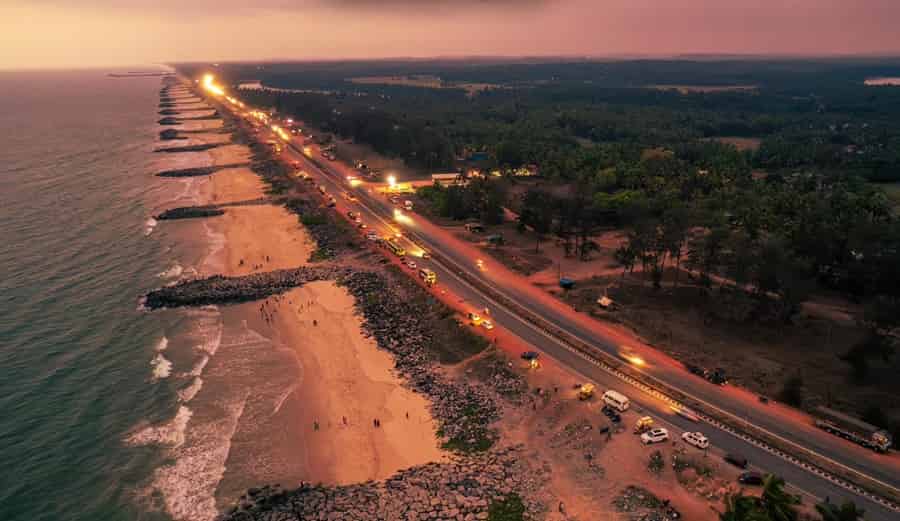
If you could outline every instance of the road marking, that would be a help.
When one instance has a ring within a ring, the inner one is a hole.
[[[502,309],[523,325],[545,337],[570,352],[647,394],[669,404],[684,407],[683,404],[633,377],[574,347],[520,316],[462,278],[451,268],[433,256],[431,261],[440,265],[456,279],[481,297]],[[869,493],[863,489],[816,466],[812,465],[718,421],[702,413],[697,414],[705,422],[744,441],[856,494],[871,500],[889,509],[900,512],[900,506],[879,496]],[[900,492],[897,488],[824,456],[810,449],[801,446],[737,416],[691,394],[675,388],[686,396],[725,415],[745,424],[751,425],[770,436],[809,453],[846,470],[861,475],[886,488]],[[343,186],[332,176],[341,176],[328,167],[303,154],[292,141],[287,141],[288,147],[300,155],[303,160],[314,165],[321,175],[339,187]],[[598,351],[601,356],[614,357],[602,349],[596,347],[593,342],[585,341],[579,334],[567,333],[577,340]],[[369,211],[377,220],[391,228],[391,224],[377,212],[358,200],[358,205]],[[411,237],[415,237],[421,242],[427,244],[431,242],[418,236],[412,231],[403,237],[413,245],[419,246]],[[507,300],[514,301],[501,290],[486,281],[481,282]],[[536,313],[528,311],[536,319],[550,326],[549,329],[559,328]],[[633,369],[648,378],[657,379],[638,369]]]

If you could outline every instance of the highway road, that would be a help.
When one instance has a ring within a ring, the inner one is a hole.
[[[783,476],[790,484],[809,496],[837,500],[850,499],[866,509],[868,520],[893,520],[900,514],[865,497],[857,495],[745,440],[706,424],[699,425],[673,413],[669,407],[657,398],[629,385],[492,299],[468,283],[459,273],[465,270],[467,277],[476,277],[496,291],[585,342],[614,356],[627,352],[637,354],[648,362],[640,370],[726,413],[753,423],[775,435],[807,448],[895,488],[900,486],[900,472],[896,455],[879,455],[826,433],[803,421],[804,417],[782,406],[761,404],[750,394],[734,388],[715,386],[687,372],[678,364],[651,349],[633,344],[623,345],[622,340],[588,317],[580,315],[508,270],[486,258],[476,249],[413,213],[408,220],[392,221],[393,208],[383,195],[373,193],[365,186],[351,188],[346,180],[349,168],[321,159],[312,160],[304,155],[298,138],[293,138],[284,153],[286,159],[298,161],[338,202],[336,210],[342,213],[352,210],[361,214],[363,222],[382,236],[397,228],[413,232],[421,244],[414,244],[405,237],[400,243],[410,251],[416,251],[420,245],[440,255],[446,264],[430,260],[415,259],[420,266],[426,266],[436,271],[439,285],[468,303],[474,311],[489,307],[493,322],[597,385],[599,389],[617,389],[632,398],[637,411],[646,411],[663,420],[677,433],[686,430],[702,430],[717,449],[741,454],[749,458],[755,468]],[[357,201],[350,201],[340,195],[348,191],[357,196]],[[475,258],[484,258],[486,270],[476,267]]]

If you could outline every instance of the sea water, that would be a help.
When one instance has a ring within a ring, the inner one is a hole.
[[[0,519],[7,521],[124,520],[171,519],[171,496],[194,485],[177,475],[160,478],[160,469],[172,465],[172,452],[182,445],[193,414],[191,401],[203,387],[203,369],[221,342],[222,322],[216,308],[148,313],[139,304],[145,292],[196,273],[197,264],[207,253],[208,245],[174,238],[153,216],[163,209],[190,203],[199,181],[184,179],[163,181],[152,174],[177,162],[176,154],[156,154],[159,78],[109,78],[104,70],[102,71],[0,73],[0,312]],[[185,505],[183,518],[209,519],[215,505]]]

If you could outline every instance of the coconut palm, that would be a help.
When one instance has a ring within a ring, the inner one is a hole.
[[[784,489],[785,481],[780,477],[769,474],[764,480],[761,498],[763,508],[771,521],[796,521],[798,517],[798,513],[794,505],[800,504],[800,498],[785,491]]]
[[[719,514],[720,521],[770,521],[766,512],[762,507],[761,502],[758,498],[750,496],[744,496],[741,491],[734,494],[730,494],[725,497],[725,511]]]
[[[863,520],[865,510],[859,508],[851,501],[846,501],[840,505],[828,502],[819,503],[815,507],[821,517],[822,521],[859,521]]]

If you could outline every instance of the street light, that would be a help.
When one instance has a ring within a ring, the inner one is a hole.
[[[387,178],[387,182],[389,186],[390,189],[394,189],[396,185],[396,177],[393,175],[389,175]]]

